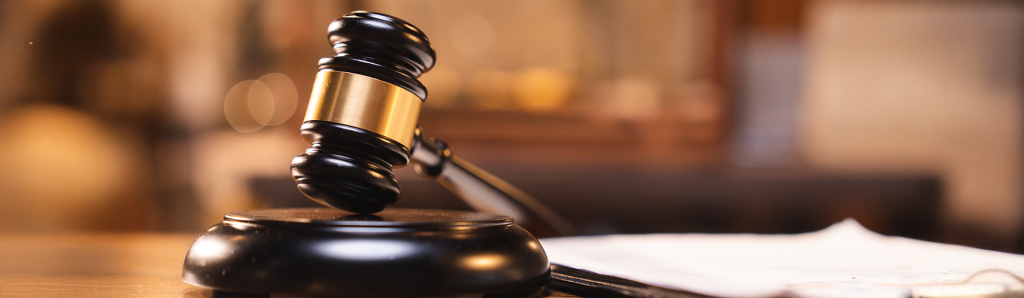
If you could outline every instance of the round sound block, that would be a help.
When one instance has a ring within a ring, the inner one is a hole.
[[[481,213],[437,210],[389,209],[373,215],[357,214],[325,208],[249,210],[225,214],[223,221],[210,227],[195,240],[188,252],[183,266],[183,280],[190,284],[222,291],[248,293],[278,293],[331,296],[413,296],[516,293],[534,291],[550,282],[550,266],[539,241],[525,230],[515,225],[510,217]]]

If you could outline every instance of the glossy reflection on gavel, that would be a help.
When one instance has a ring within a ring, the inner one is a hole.
[[[292,160],[291,172],[301,193],[331,208],[262,209],[233,212],[198,236],[186,256],[183,268],[183,281],[219,291],[245,293],[278,293],[324,296],[410,296],[531,293],[550,282],[550,266],[537,237],[569,235],[571,227],[556,214],[520,190],[452,155],[447,145],[423,135],[416,124],[427,91],[417,78],[434,66],[435,54],[425,34],[409,23],[385,14],[357,11],[331,22],[327,36],[337,55],[322,59],[300,135],[313,146]],[[399,200],[400,190],[392,169],[412,163],[423,176],[439,181],[476,210],[488,213],[385,208]]]
[[[322,204],[347,211],[366,214],[380,212],[399,199],[400,189],[392,168],[404,166],[412,162],[420,174],[437,180],[476,210],[512,216],[518,224],[540,237],[564,235],[572,232],[565,221],[522,191],[454,156],[446,144],[423,135],[417,126],[420,109],[427,96],[427,90],[416,78],[432,68],[437,58],[426,36],[417,28],[401,20],[383,14],[358,12],[330,23],[328,35],[336,53],[334,57],[322,58],[300,135],[313,146],[292,161],[291,171],[299,189],[308,197]]]

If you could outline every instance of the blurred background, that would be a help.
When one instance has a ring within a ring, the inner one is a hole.
[[[426,32],[438,54],[437,66],[421,78],[430,92],[419,122],[426,133],[452,144],[455,153],[524,189],[568,218],[585,234],[673,232],[744,233],[791,233],[817,230],[850,216],[878,233],[1024,253],[1023,101],[1024,2],[1014,1],[284,1],[0,1],[0,232],[197,232],[218,221],[224,212],[252,208],[310,206],[289,177],[289,161],[308,147],[297,135],[320,58],[333,54],[326,40],[327,23],[353,10],[373,10],[403,18]],[[396,171],[404,193],[398,207],[469,209],[442,187],[404,167]]]

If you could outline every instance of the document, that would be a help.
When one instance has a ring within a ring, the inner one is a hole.
[[[1024,295],[1024,256],[1019,255],[877,234],[850,219],[816,232],[791,235],[721,234],[662,234],[567,237],[540,239],[552,264],[634,281],[668,290],[682,291],[717,297],[947,297],[971,295],[1001,295],[1009,293]]]

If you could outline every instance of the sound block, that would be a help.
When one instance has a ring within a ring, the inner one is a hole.
[[[438,210],[389,209],[373,215],[359,214],[328,208],[297,208],[250,210],[225,214],[223,221],[210,227],[196,239],[188,251],[183,268],[183,280],[190,284],[225,292],[264,294],[275,293],[317,296],[425,296],[516,293],[535,291],[550,282],[550,266],[539,241],[525,230],[514,224],[511,217],[482,213]]]

